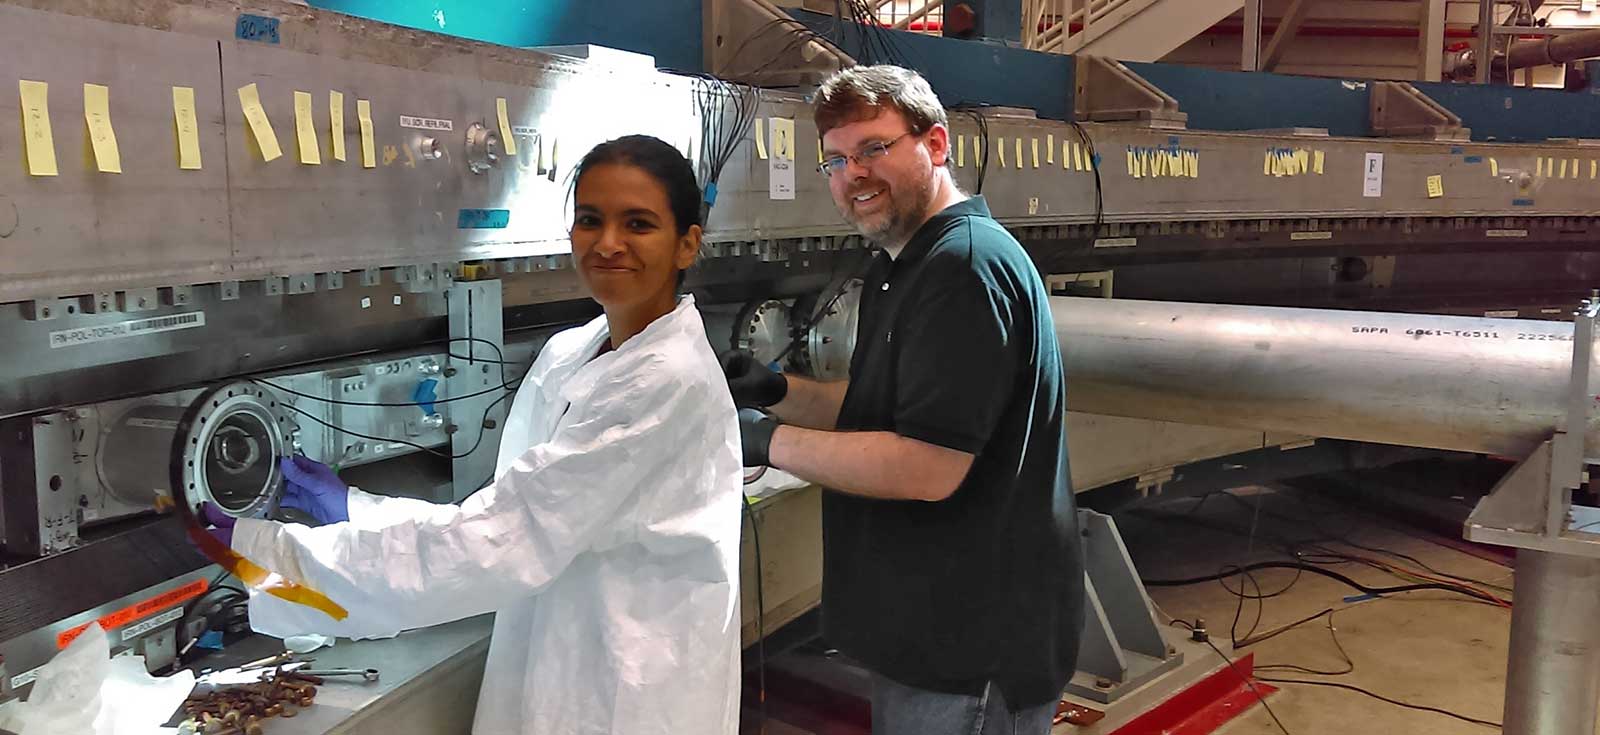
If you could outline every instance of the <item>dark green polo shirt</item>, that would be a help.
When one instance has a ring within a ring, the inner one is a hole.
[[[872,500],[831,491],[824,496],[824,632],[829,643],[883,675],[914,687],[977,696],[991,679],[1018,710],[1056,700],[1074,669],[1083,611],[1081,555],[1065,445],[1065,387],[1057,341],[1043,281],[1017,241],[992,217],[982,197],[975,197],[944,210],[922,226],[895,260],[880,252],[864,279],[856,344],[838,428],[847,431],[885,431],[975,455],[975,463],[954,494],[942,502]]]

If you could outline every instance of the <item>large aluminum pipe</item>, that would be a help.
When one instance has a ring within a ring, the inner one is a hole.
[[[1295,433],[1304,435],[1522,457],[1552,434],[1565,417],[1564,397],[1570,378],[1572,323],[1566,322],[1057,297],[1051,299],[1068,382],[1068,407],[1077,412]],[[1600,426],[1591,414],[1587,434],[1589,456],[1600,454]]]

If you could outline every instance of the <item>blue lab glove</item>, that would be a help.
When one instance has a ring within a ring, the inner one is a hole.
[[[222,512],[220,508],[210,502],[202,504],[199,516],[202,523],[207,526],[207,531],[225,546],[231,549],[231,545],[236,519]],[[194,545],[192,540],[190,545]]]
[[[777,419],[759,410],[750,408],[743,408],[738,411],[742,445],[743,465],[748,467],[770,466],[769,452],[774,432],[780,423]]]
[[[348,502],[348,487],[329,467],[303,456],[284,457],[279,464],[286,481],[280,507],[303,511],[322,524],[349,521]]]

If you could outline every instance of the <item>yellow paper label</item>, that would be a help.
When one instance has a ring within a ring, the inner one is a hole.
[[[330,133],[333,158],[338,161],[346,161],[346,130],[344,120],[344,112],[345,106],[343,93],[337,91],[330,91],[329,96],[330,124]]]
[[[267,115],[260,101],[258,88],[254,82],[238,89],[238,94],[243,112],[256,143],[263,156],[263,160],[269,162],[281,157],[282,153],[280,146]]]
[[[199,170],[203,167],[198,136],[198,128],[194,89],[190,87],[173,86],[172,95],[179,165],[182,170]]]
[[[998,161],[1000,168],[1005,168],[1006,166],[1005,145],[1004,138],[997,138],[997,147]]]
[[[508,155],[517,155],[517,149],[512,127],[509,121],[507,101],[503,96],[496,99],[497,114],[503,151]]]
[[[300,163],[308,165],[321,165],[320,146],[316,134],[312,96],[309,92],[294,91],[294,104],[299,155]]]
[[[1047,138],[1045,147],[1046,151],[1046,164],[1054,164],[1054,141],[1053,134],[1049,134]]]
[[[956,163],[958,168],[965,167],[965,151],[966,147],[964,135],[958,135],[955,148],[956,150]]]
[[[1325,152],[1321,150],[1314,151],[1313,162],[1313,170],[1315,174],[1322,175],[1324,172]]]
[[[91,144],[98,170],[103,173],[122,173],[119,151],[109,109],[109,88],[102,85],[85,83],[83,87],[84,93],[85,118],[89,132]]]
[[[1488,159],[1490,165],[1491,177],[1499,177],[1498,163],[1496,159],[1492,157]]]
[[[765,161],[768,157],[765,138],[763,119],[757,118],[754,122],[754,135],[757,151],[758,158]],[[540,169],[544,168],[542,164],[542,144],[541,146],[541,162]]]
[[[1023,169],[1023,146],[1022,139],[1019,137],[1014,140],[1015,156],[1014,158],[1017,169]]]
[[[1030,141],[1032,165],[1033,168],[1038,168],[1040,160],[1039,153],[1039,140],[1036,138],[1031,138]]]
[[[770,127],[772,132],[772,155],[780,159],[794,161],[796,156],[794,146],[794,120],[787,118],[772,118]]]
[[[26,156],[29,173],[34,176],[58,176],[58,168],[54,148],[48,108],[48,84],[44,82],[21,80],[19,86]]]
[[[371,117],[370,100],[358,99],[357,104],[358,122],[361,138],[362,164],[364,168],[376,168],[375,142]]]
[[[1426,184],[1429,198],[1437,198],[1442,197],[1444,193],[1441,175],[1432,175],[1427,177]]]

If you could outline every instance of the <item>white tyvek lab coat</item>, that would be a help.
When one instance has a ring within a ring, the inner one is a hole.
[[[254,593],[248,607],[255,630],[277,636],[312,632],[353,637],[377,636],[497,611],[473,732],[477,735],[533,734],[732,735],[737,732],[739,693],[738,555],[742,508],[740,439],[735,409],[691,297],[683,297],[673,311],[613,351],[591,360],[609,334],[603,317],[550,338],[523,383],[505,423],[495,482],[455,506],[376,496],[351,488],[350,522],[320,527],[239,520],[233,548],[280,574],[307,583],[349,610],[340,623],[315,610]]]

